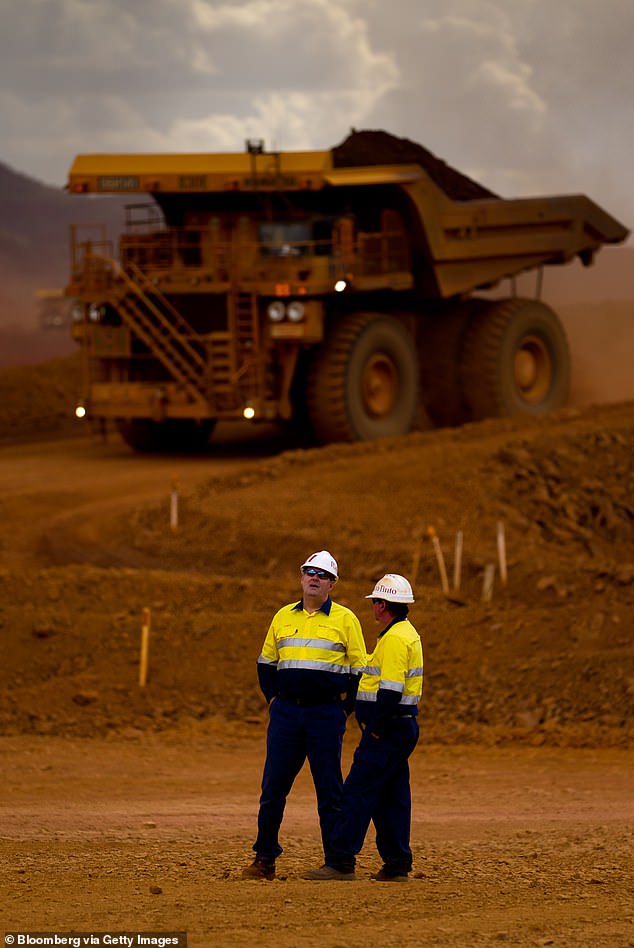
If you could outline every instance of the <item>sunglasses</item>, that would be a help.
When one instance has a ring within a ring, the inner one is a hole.
[[[317,576],[321,580],[332,580],[333,578],[331,574],[324,570],[311,567],[307,567],[303,569],[303,575],[313,576]]]

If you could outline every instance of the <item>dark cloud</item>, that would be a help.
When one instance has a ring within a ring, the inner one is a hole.
[[[627,222],[634,219],[631,101],[634,67],[630,46],[634,28],[634,2],[627,0],[409,0],[137,0],[4,0],[0,53],[0,118],[3,130],[0,160],[44,181],[61,185],[75,153],[83,151],[240,150],[246,137],[257,136],[278,148],[321,148],[339,143],[351,126],[382,128],[414,139],[503,195],[584,190]]]

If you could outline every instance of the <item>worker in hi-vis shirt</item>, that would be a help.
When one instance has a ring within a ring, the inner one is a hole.
[[[339,813],[343,788],[341,753],[347,717],[353,711],[357,687],[366,663],[366,649],[359,620],[351,610],[333,601],[330,594],[338,578],[338,563],[327,550],[311,554],[301,566],[302,599],[280,609],[273,618],[257,662],[260,687],[269,705],[269,721],[258,817],[258,833],[253,848],[256,859],[242,872],[245,878],[274,879],[276,858],[282,853],[279,834],[287,797],[304,762],[308,759],[315,788],[325,861],[331,858],[331,839],[334,823]]]
[[[341,814],[335,826],[330,853],[322,867],[308,872],[306,878],[314,880],[355,880],[356,855],[361,851],[371,820],[375,827],[377,848],[384,866],[371,877],[382,882],[407,882],[413,864],[410,844],[411,800],[409,758],[417,743],[419,734],[417,716],[423,681],[423,656],[420,636],[407,617],[410,603],[414,601],[411,585],[406,578],[397,574],[387,574],[378,581],[370,595],[374,617],[382,630],[358,687],[355,711],[362,733],[344,788]]]

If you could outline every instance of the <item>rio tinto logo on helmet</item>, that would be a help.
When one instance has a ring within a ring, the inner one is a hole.
[[[383,583],[380,583],[375,586],[374,595],[377,596],[381,593],[384,593],[388,595],[396,595],[399,591],[394,587],[388,586]]]

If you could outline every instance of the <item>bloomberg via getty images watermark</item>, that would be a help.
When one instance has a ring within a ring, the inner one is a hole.
[[[4,945],[13,948],[20,946],[69,946],[73,948],[83,948],[87,946],[94,948],[140,948],[140,946],[153,946],[153,948],[187,948],[187,932],[140,932],[136,931],[120,932],[33,932],[17,931],[4,933]]]

